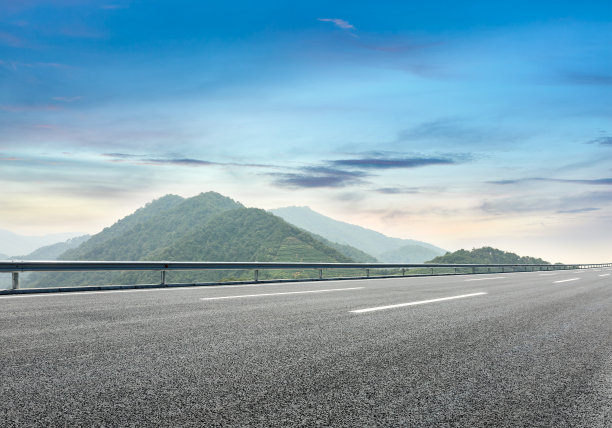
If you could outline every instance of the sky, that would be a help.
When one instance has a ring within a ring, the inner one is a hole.
[[[358,1],[170,1],[0,0],[0,228],[27,235],[71,232],[96,233],[150,201],[169,193],[187,197],[213,190],[250,206],[269,209],[287,206],[308,206],[319,213],[396,237],[422,240],[452,251],[488,245],[558,263],[612,262],[612,3],[608,1]]]

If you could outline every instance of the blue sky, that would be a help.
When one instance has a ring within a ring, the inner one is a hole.
[[[252,206],[269,208],[305,204],[326,215],[396,236],[424,240],[451,250],[489,245],[554,261],[612,261],[612,6],[609,1],[571,2],[407,1],[226,2],[26,0],[0,3],[0,187],[0,228],[26,234],[66,232],[96,232],[166,192],[189,196],[212,189]]]

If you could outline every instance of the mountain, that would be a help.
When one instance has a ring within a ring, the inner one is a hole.
[[[91,237],[88,235],[83,235],[83,236],[72,238],[65,241],[42,247],[25,256],[15,256],[11,257],[1,254],[0,255],[0,260],[56,260],[58,256],[67,250],[76,247]],[[12,279],[9,274],[0,274],[0,289],[6,289],[11,287]],[[31,281],[32,272],[25,272],[20,275],[20,281],[26,284]]]
[[[426,260],[436,257],[440,255],[440,251],[436,250],[417,244],[409,244],[393,250],[387,251],[379,255],[380,259],[390,263],[422,263]],[[423,260],[421,261],[414,261],[416,260]]]
[[[213,218],[202,227],[170,245],[149,255],[150,260],[252,261],[267,262],[316,262],[324,260],[342,262],[350,262],[351,260],[315,239],[308,233],[263,210],[252,208],[243,208],[229,211]]]
[[[340,244],[335,242],[332,242],[326,239],[319,235],[309,232],[313,237],[329,247],[333,248],[342,254],[349,258],[358,263],[376,263],[380,261],[372,256],[356,248],[349,245]]]
[[[551,264],[539,258],[529,257],[521,257],[514,253],[506,252],[490,247],[483,247],[469,251],[462,249],[452,253],[448,252],[443,256],[436,257],[426,263],[454,264]]]
[[[157,260],[180,261],[257,261],[264,262],[285,261],[308,262],[349,262],[353,260],[315,238],[310,234],[263,210],[245,207],[241,204],[214,192],[209,192],[187,199],[170,196],[156,200],[94,236],[76,248],[66,252],[59,258],[66,260]],[[26,286],[44,287],[86,284],[148,283],[159,281],[159,272],[64,272],[37,275]],[[251,278],[252,273],[240,272],[213,271],[209,272],[168,272],[168,282],[216,281],[246,277]],[[260,279],[274,275],[301,277],[315,273],[261,272]]]
[[[78,237],[72,238],[65,241],[42,247],[27,255],[21,256],[15,256],[11,259],[22,260],[55,260],[63,253],[70,249],[75,248],[90,238],[90,235],[83,235]]]
[[[60,259],[67,260],[114,260],[111,258],[105,258],[99,253],[101,248],[110,246],[105,244],[113,239],[122,240],[125,235],[131,232],[135,228],[152,219],[158,218],[171,211],[185,201],[182,197],[175,195],[167,195],[149,203],[107,228],[92,237],[80,246],[61,255]],[[138,245],[133,242],[132,245]]]
[[[28,254],[39,248],[57,243],[62,242],[68,239],[76,237],[82,234],[77,233],[68,233],[50,234],[42,236],[29,236],[21,235],[5,230],[0,229],[0,253],[7,255],[24,254]]]
[[[433,245],[420,241],[388,237],[381,233],[358,226],[332,219],[316,212],[307,207],[287,207],[270,210],[269,211],[296,226],[323,237],[328,240],[339,244],[352,246],[374,257],[382,262],[421,263],[435,256],[442,255],[447,251]]]

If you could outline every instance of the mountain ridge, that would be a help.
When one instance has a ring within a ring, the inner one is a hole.
[[[389,237],[379,232],[359,226],[333,219],[323,215],[307,207],[290,206],[268,210],[296,226],[321,236],[329,241],[354,247],[374,257],[382,262],[421,263],[435,256],[445,254],[446,250],[425,242],[415,240]],[[413,248],[409,256],[401,252],[393,253],[405,247]]]
[[[246,207],[238,202],[214,192],[206,192],[188,199],[172,196],[157,199],[105,229],[74,249],[68,250],[58,258],[65,260],[125,260],[222,261],[353,262],[351,258],[318,240],[309,233],[290,224],[279,217],[260,209]],[[65,272],[33,276],[30,286],[63,286],[89,284],[145,283],[158,281],[158,273],[144,272]],[[169,272],[170,281],[221,281],[237,274],[224,271],[203,272]],[[262,277],[275,275],[266,271]]]

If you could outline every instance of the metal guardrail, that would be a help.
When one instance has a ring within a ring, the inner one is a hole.
[[[598,264],[557,264],[553,265],[541,264],[411,264],[389,263],[336,263],[248,262],[186,262],[154,261],[0,261],[0,272],[12,273],[12,290],[19,290],[19,272],[26,272],[115,271],[161,271],[161,286],[166,285],[166,271],[230,270],[252,270],[254,274],[254,282],[259,282],[259,270],[302,269],[319,269],[319,280],[323,279],[323,269],[365,269],[366,277],[370,278],[370,269],[400,269],[403,277],[409,269],[430,269],[433,276],[435,268],[453,269],[456,274],[458,269],[471,269],[471,273],[477,273],[477,269],[485,269],[489,272],[494,269],[504,272],[521,272],[541,270],[558,270],[612,267],[612,263]]]

